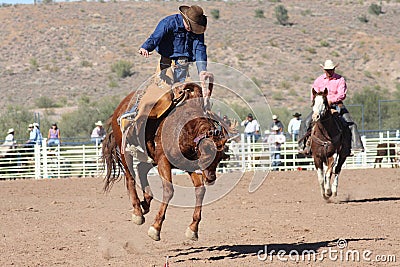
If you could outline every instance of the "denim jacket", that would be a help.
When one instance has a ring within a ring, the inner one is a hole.
[[[196,34],[186,31],[181,14],[174,14],[176,15],[171,15],[161,20],[151,35],[144,43],[141,47],[150,52],[156,50],[161,56],[176,60],[180,57],[188,57],[189,62],[196,62],[198,71],[205,71],[207,66],[207,61],[206,46],[204,43],[204,34]]]

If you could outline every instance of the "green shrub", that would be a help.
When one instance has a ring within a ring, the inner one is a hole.
[[[38,108],[50,108],[57,107],[60,106],[56,104],[54,100],[46,96],[41,96],[35,100],[35,103]]]
[[[117,77],[121,78],[125,78],[132,75],[131,71],[132,65],[133,67],[132,63],[124,60],[119,60],[111,66],[111,68],[112,72],[116,73]]]
[[[215,19],[219,19],[220,17],[220,11],[217,9],[212,9],[210,13],[213,18]]]
[[[39,65],[37,59],[35,58],[31,58],[30,61],[31,69],[37,71],[39,69]]]
[[[255,12],[255,17],[258,18],[265,18],[264,13],[265,12],[261,9],[256,9]]]
[[[284,26],[289,24],[288,20],[289,20],[288,12],[286,8],[282,5],[277,5],[279,6],[275,7],[275,15],[279,24]]]
[[[368,7],[368,11],[370,14],[377,15],[377,16],[381,14],[382,12],[381,6],[374,3],[372,4]]]
[[[366,15],[364,13],[362,16],[361,14],[358,18],[359,21],[363,23],[368,23],[369,20],[368,19]]]
[[[323,39],[320,43],[321,46],[324,47],[329,47],[330,46],[328,42],[324,40]]]

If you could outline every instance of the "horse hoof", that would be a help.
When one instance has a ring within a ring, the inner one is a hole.
[[[332,197],[337,197],[337,192],[335,190],[332,195],[334,196]]]
[[[160,231],[156,230],[153,226],[151,226],[148,231],[148,236],[154,240],[157,241],[161,240],[160,239]]]
[[[139,215],[132,214],[132,220],[135,224],[140,225],[142,225],[145,221],[145,220],[144,216],[137,216]]]
[[[198,239],[198,232],[195,232],[190,229],[190,228],[189,226],[186,230],[185,235],[188,239],[195,241],[199,240]]]
[[[326,190],[325,194],[328,198],[332,196],[332,192],[331,189],[327,189],[329,190]]]
[[[322,195],[324,199],[325,200],[327,200],[331,197],[324,194]]]

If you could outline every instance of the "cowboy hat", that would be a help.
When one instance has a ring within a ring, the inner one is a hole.
[[[100,120],[96,122],[95,125],[98,126],[103,126],[102,122]]]
[[[274,120],[278,119],[278,116],[277,115],[273,115],[272,118]]]
[[[296,113],[292,115],[295,117],[299,117],[303,115],[299,113],[297,111]]]
[[[179,7],[180,13],[181,13],[183,18],[187,24],[191,27],[191,31],[196,34],[201,34],[205,32],[207,24],[207,17],[203,14],[203,10],[200,6],[194,5],[189,7],[189,6],[184,5]]]
[[[250,112],[247,116],[247,117],[252,118],[253,118],[253,116]]]
[[[339,64],[334,64],[333,61],[328,59],[328,61],[327,59],[324,63],[324,65],[320,64],[321,67],[325,70],[331,70],[336,68]]]
[[[29,123],[28,128],[33,128],[33,124],[30,124]]]
[[[7,134],[14,133],[14,129],[13,128],[9,128],[11,129],[8,129]]]

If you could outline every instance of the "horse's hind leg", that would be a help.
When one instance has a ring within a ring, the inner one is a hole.
[[[150,170],[153,166],[153,164],[144,162],[140,162],[137,167],[138,171],[139,178],[141,185],[141,186],[143,193],[144,199],[141,203],[141,205],[143,209],[143,215],[148,213],[150,209],[150,204],[153,198],[153,196],[148,180],[147,175]]]
[[[203,182],[201,175],[199,175],[194,172],[190,174],[194,187],[195,185],[196,204],[193,215],[193,220],[192,222],[187,229],[185,234],[188,239],[194,240],[198,240],[198,227],[201,220],[201,217],[202,205],[206,189]]]
[[[122,157],[122,161],[124,166],[125,166],[125,172],[127,187],[132,204],[133,208],[132,217],[132,221],[137,224],[139,225],[143,224],[145,220],[143,216],[142,210],[140,204],[140,200],[137,194],[136,187],[136,183],[134,177],[135,173],[133,169],[133,157],[129,154],[125,154],[125,157]]]

